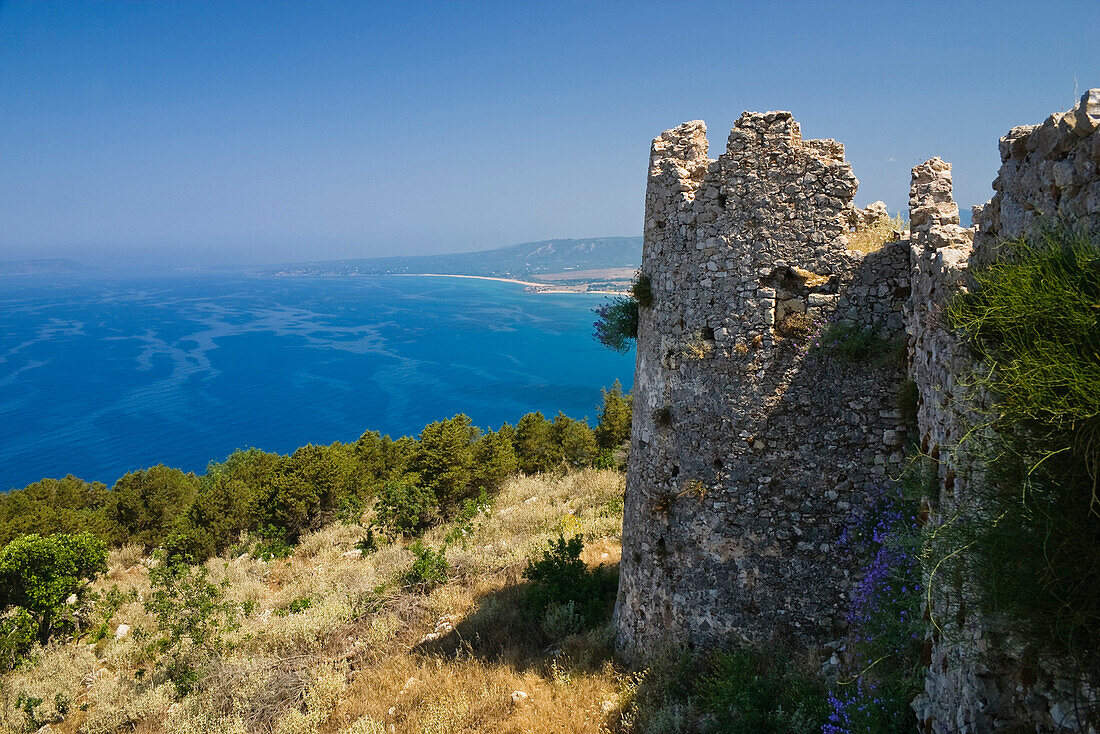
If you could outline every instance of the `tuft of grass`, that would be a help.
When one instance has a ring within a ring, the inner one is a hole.
[[[804,339],[808,337],[812,334],[814,325],[812,320],[806,313],[792,313],[787,315],[775,325],[775,332],[779,335],[783,337],[798,339]]]
[[[702,331],[696,333],[684,341],[681,350],[681,354],[684,359],[697,360],[705,359],[713,354],[715,345],[712,337],[708,339]]]
[[[868,364],[881,367],[901,363],[904,358],[906,345],[903,339],[890,340],[883,338],[877,329],[863,327],[847,322],[835,322],[828,325],[811,343],[811,352],[821,357],[830,358],[846,364]]]
[[[900,213],[893,218],[882,218],[868,225],[862,226],[847,234],[848,242],[848,249],[867,254],[882,249],[887,242],[895,241],[897,232],[906,230],[909,225]]]
[[[995,369],[984,384],[996,394],[1001,423],[1049,426],[1053,429],[1074,431],[1100,419],[1100,238],[1066,222],[1049,222],[1023,239],[1003,244],[1004,259],[971,272],[976,287],[954,299],[947,312],[949,324],[963,331],[978,360]]]

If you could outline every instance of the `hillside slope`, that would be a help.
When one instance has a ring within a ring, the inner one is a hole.
[[[442,550],[450,567],[449,580],[431,589],[407,581],[417,547],[395,542],[365,555],[355,547],[368,533],[362,524],[335,523],[304,537],[288,559],[256,559],[258,547],[238,549],[205,564],[212,582],[225,585],[225,601],[240,610],[236,625],[223,628],[223,645],[185,651],[200,663],[182,691],[165,676],[164,666],[178,651],[148,648],[158,624],[143,602],[155,596],[149,560],[134,546],[112,552],[108,576],[95,584],[103,599],[91,619],[109,618],[104,628],[68,643],[53,643],[37,652],[35,662],[0,678],[0,724],[4,731],[107,732],[248,732],[380,734],[384,732],[590,732],[618,730],[629,687],[625,673],[611,664],[608,626],[581,628],[566,616],[555,625],[526,613],[527,583],[521,578],[526,563],[547,549],[549,539],[580,534],[585,538],[584,560],[591,566],[618,567],[624,476],[612,470],[585,470],[562,476],[518,476],[506,482],[490,507],[468,520],[433,528],[422,539],[423,547]],[[190,601],[201,608],[198,593]]]

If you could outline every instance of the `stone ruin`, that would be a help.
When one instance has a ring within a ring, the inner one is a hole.
[[[1090,90],[1075,109],[1035,126],[1014,128],[1001,141],[1002,166],[991,202],[975,209],[975,227],[962,229],[952,196],[950,166],[937,158],[913,168],[908,232],[897,232],[879,249],[866,253],[849,249],[851,234],[888,216],[881,202],[861,211],[852,204],[858,183],[836,140],[804,140],[790,112],[743,113],[719,157],[710,159],[705,124],[695,120],[663,133],[652,143],[647,191],[642,272],[651,282],[653,306],[640,309],[631,452],[628,464],[620,586],[615,615],[622,654],[637,658],[668,637],[709,646],[781,637],[806,647],[835,646],[845,633],[845,613],[860,570],[836,545],[846,519],[903,468],[906,443],[914,442],[938,460],[941,509],[966,490],[967,469],[951,454],[967,424],[961,384],[970,367],[965,350],[938,317],[948,299],[964,285],[970,260],[996,258],[998,242],[1020,234],[1039,216],[1066,212],[1100,227],[1100,90]],[[1012,660],[991,663],[977,655],[989,625],[957,614],[963,592],[935,589],[932,610],[958,627],[955,634],[932,640],[926,692],[913,706],[925,731],[985,731],[1018,721],[1034,726],[1064,725],[1065,689],[1023,690],[1012,680]],[[828,349],[807,350],[807,339],[827,322],[846,322],[875,332],[881,353],[858,365],[830,358]],[[920,391],[915,436],[898,409],[898,389],[908,377]],[[888,347],[905,343],[900,360]]]

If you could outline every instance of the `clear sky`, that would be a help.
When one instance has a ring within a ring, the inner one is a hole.
[[[685,119],[705,119],[715,155],[742,110],[791,109],[808,137],[832,137],[844,142],[860,183],[857,204],[883,199],[893,212],[907,207],[909,167],[937,153],[955,165],[956,196],[964,207],[988,199],[999,162],[995,140],[1013,125],[1036,122],[1075,103],[1075,94],[1100,85],[1100,1],[982,2],[536,2],[198,2],[0,1],[0,260],[67,256],[93,263],[223,264],[472,250],[546,238],[640,234],[649,141]]]

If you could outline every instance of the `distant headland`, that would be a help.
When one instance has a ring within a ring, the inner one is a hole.
[[[458,276],[514,282],[526,286],[531,292],[622,292],[627,290],[641,259],[642,237],[604,237],[579,239],[559,239],[524,243],[483,251],[450,254],[319,261],[278,265],[254,270],[257,274],[280,276],[337,276],[382,275]]]

